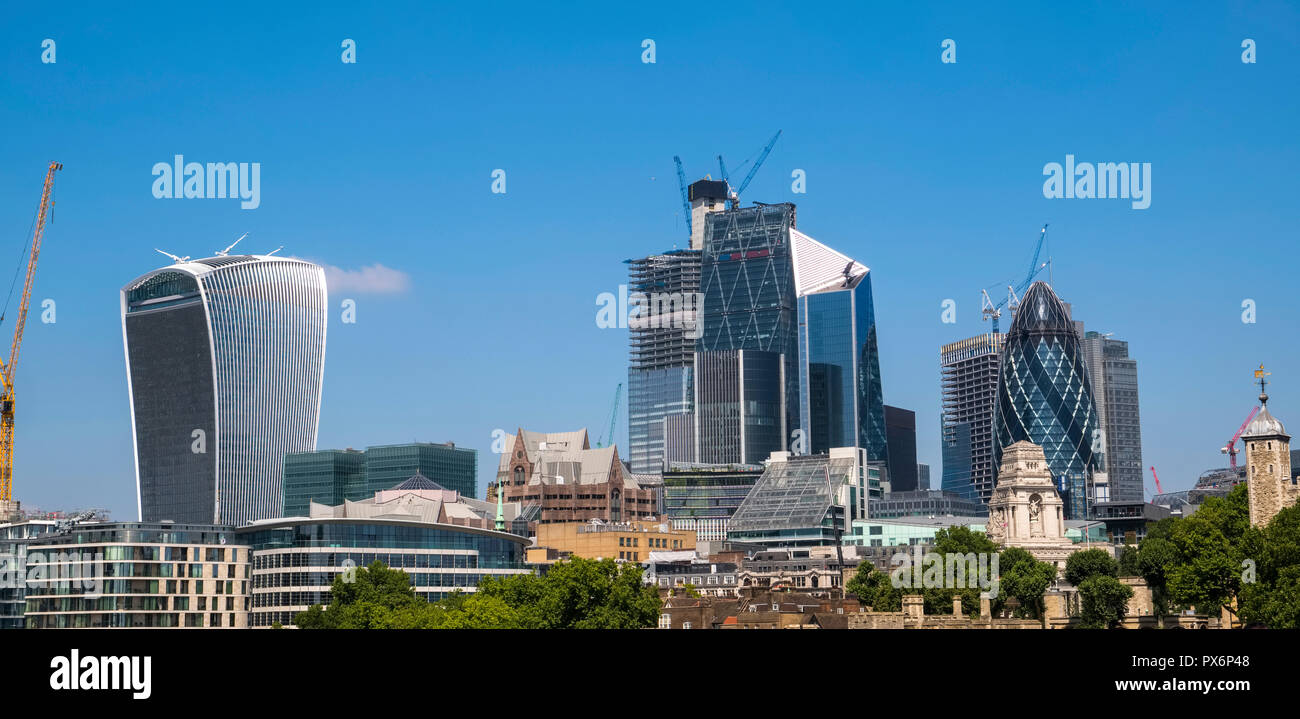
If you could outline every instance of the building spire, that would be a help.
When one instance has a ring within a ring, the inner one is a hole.
[[[1267,382],[1266,377],[1272,373],[1265,371],[1262,362],[1258,369],[1254,371],[1254,375],[1260,386],[1261,391],[1259,397],[1262,406],[1267,404],[1268,396],[1265,390]]]
[[[506,528],[503,508],[504,482],[499,479],[496,493],[497,495],[497,512],[495,522],[495,529],[498,531],[505,531]]]

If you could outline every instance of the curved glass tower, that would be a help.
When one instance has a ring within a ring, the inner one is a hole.
[[[993,467],[1000,466],[1003,448],[1023,439],[1042,446],[1051,472],[1066,503],[1067,518],[1080,519],[1087,516],[1087,493],[1093,472],[1103,469],[1103,440],[1078,335],[1067,308],[1046,283],[1038,281],[1025,292],[1005,340],[998,383],[995,419],[996,438]]]
[[[121,289],[121,307],[134,442],[140,520],[241,525],[251,521],[280,516],[282,463],[285,453],[315,450],[322,389],[327,316],[326,288],[323,268],[301,260],[271,256],[237,255],[185,261],[143,275]]]

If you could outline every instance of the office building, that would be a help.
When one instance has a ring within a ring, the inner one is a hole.
[[[325,450],[287,454],[284,459],[283,490],[284,494],[283,517],[306,516],[310,501],[325,504],[338,504],[370,498],[377,492],[390,488],[418,473],[444,487],[469,497],[476,497],[477,451],[447,443],[414,443],[372,446],[363,451],[351,450]]]
[[[728,533],[728,540],[758,544],[766,548],[790,548],[835,545],[854,519],[868,517],[868,504],[881,498],[880,469],[867,461],[865,449],[850,447],[833,449],[826,455],[793,455],[787,452],[773,452],[763,474],[732,517]]]
[[[375,493],[372,498],[333,506],[311,503],[308,516],[262,520],[238,529],[238,541],[253,548],[250,627],[291,626],[297,614],[316,604],[329,605],[331,584],[338,575],[378,561],[407,573],[416,594],[433,602],[455,591],[473,592],[483,577],[529,573],[523,564],[527,537],[494,529],[498,508],[494,503],[463,496],[418,474],[395,486]],[[508,525],[521,510],[518,504],[503,504],[503,518]]]
[[[1127,342],[1091,331],[1082,332],[1081,350],[1092,382],[1092,393],[1104,439],[1104,459],[1109,487],[1109,501],[1127,504],[1142,504],[1144,500],[1144,468],[1142,458],[1137,362],[1129,357]]]
[[[973,499],[956,493],[940,490],[917,490],[915,491],[891,491],[870,506],[870,516],[875,519],[913,517],[934,517],[951,516],[976,517],[986,515],[987,507],[977,499]]]
[[[700,541],[725,541],[731,517],[764,472],[763,465],[713,465],[680,463],[670,465],[663,475],[663,495],[665,516],[675,529],[693,531]]]
[[[529,562],[539,564],[552,562],[547,556],[569,557],[573,556],[591,559],[611,559],[636,562],[648,561],[652,552],[694,552],[697,538],[693,532],[675,529],[667,522],[633,521],[616,523],[593,520],[586,522],[569,522],[538,524],[535,543],[528,551]]]
[[[917,491],[925,491],[930,489],[930,465],[923,463],[918,463],[917,468],[918,480]]]
[[[17,518],[13,523],[0,524],[0,629],[20,629],[25,627],[26,591],[26,580],[27,572],[26,561],[28,544],[53,531],[57,525],[55,520]]]
[[[911,460],[901,457],[899,467],[892,466],[879,364],[879,353],[869,268],[792,228],[789,233],[797,302],[798,337],[799,427],[803,430],[804,454],[823,454],[833,447],[858,447],[866,451],[868,460],[898,471],[910,488],[915,486],[915,448],[913,415]]]
[[[942,402],[941,435],[942,463],[941,490],[976,499],[986,504],[993,490],[995,470],[994,455],[994,417],[1000,368],[1000,354],[1005,335],[1000,333],[987,333],[941,346],[940,350]]]
[[[326,287],[322,267],[285,256],[223,255],[178,263],[144,274],[121,289],[121,310],[134,443],[139,517],[144,521],[235,524],[281,515],[282,459],[287,452],[315,450],[323,375],[327,318]]]
[[[913,411],[885,405],[884,410],[884,418],[888,448],[888,473],[886,478],[892,491],[916,491],[918,486],[918,466],[916,462],[916,417]]]
[[[245,628],[248,624],[249,594],[249,547],[236,539],[232,526],[198,525],[167,522],[86,522],[34,539],[27,546],[26,620],[28,628]]]
[[[629,291],[636,300],[628,305],[636,310],[628,319],[630,341],[628,391],[629,453],[628,462],[633,472],[644,474],[663,472],[665,450],[665,419],[690,414],[694,405],[694,355],[700,332],[698,317],[700,298],[700,251],[674,250],[629,261]]]
[[[753,464],[761,461],[774,451],[783,451],[798,421],[797,316],[791,254],[791,233],[795,224],[795,205],[783,202],[706,214],[701,273],[703,300],[701,335],[696,356],[694,437],[695,461],[714,464]]]
[[[639,484],[620,459],[616,446],[591,449],[586,428],[571,432],[549,433],[532,432],[520,428],[500,456],[497,481],[489,494],[489,501],[504,487],[506,502],[519,502],[526,513],[532,505],[538,506],[537,523],[586,521],[596,519],[614,523],[655,518],[659,501],[655,489]]]
[[[999,466],[1002,462],[1002,449],[1022,440],[1041,447],[1064,505],[1065,519],[1088,518],[1094,474],[1104,471],[1104,458],[1099,421],[1092,397],[1092,387],[1080,346],[1080,340],[1067,307],[1046,283],[1038,280],[1025,292],[1006,338],[998,384],[994,457]]]

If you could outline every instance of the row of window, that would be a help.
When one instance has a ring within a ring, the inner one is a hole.
[[[232,613],[189,613],[182,615],[175,613],[153,613],[119,614],[42,615],[28,617],[27,627],[33,629],[56,628],[173,628],[177,627],[196,628],[210,627],[217,628],[237,626],[236,615]]]

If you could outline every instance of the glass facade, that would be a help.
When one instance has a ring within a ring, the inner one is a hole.
[[[286,454],[283,471],[284,517],[308,516],[311,502],[336,506],[346,501],[360,501],[373,497],[376,492],[393,488],[418,472],[445,489],[456,491],[463,496],[474,498],[476,490],[477,450],[429,442],[368,447],[365,451],[349,450],[324,450]]]
[[[282,460],[285,453],[315,449],[327,326],[325,277],[321,267],[293,258],[239,255],[184,262],[143,275],[121,290],[121,309],[135,442],[139,512],[143,521],[213,522],[238,524],[282,514]]]
[[[27,574],[26,566],[27,548],[29,543],[54,530],[55,522],[50,520],[30,520],[0,525],[0,629],[20,629],[25,627],[26,585],[25,581]]]
[[[28,628],[242,628],[247,626],[249,570],[249,548],[236,542],[232,526],[109,522],[76,525],[65,531],[44,535],[28,544],[25,620]]]
[[[675,529],[694,531],[699,541],[725,540],[731,517],[762,474],[763,468],[758,465],[675,465],[665,471],[663,477],[664,485],[663,489],[665,514]]]
[[[1067,519],[1082,519],[1087,516],[1088,494],[1093,472],[1104,467],[1104,449],[1090,381],[1080,349],[1080,339],[1070,318],[1068,309],[1046,283],[1039,281],[1030,286],[1018,307],[1011,329],[1008,333],[999,376],[996,418],[995,466],[1001,462],[1002,448],[1024,439],[1041,446],[1064,502]]]
[[[691,358],[690,365],[647,370],[630,367],[628,388],[630,456],[628,460],[633,473],[656,474],[662,472],[666,446],[664,417],[690,413],[694,405],[694,362]]]
[[[664,418],[692,412],[694,400],[694,354],[700,333],[699,311],[702,300],[700,289],[701,252],[694,250],[674,250],[640,259],[629,260],[629,291],[640,301],[629,304],[629,369],[628,392],[629,447],[627,459],[633,474],[656,474],[662,472],[665,453]]]
[[[824,454],[834,447],[857,447],[865,450],[869,461],[887,465],[889,455],[870,271],[865,267],[798,231],[791,231],[797,294],[799,411],[799,427],[803,430],[804,453]]]
[[[417,594],[433,602],[454,591],[473,592],[482,577],[529,573],[523,562],[527,538],[505,533],[460,526],[397,521],[346,519],[317,519],[268,523],[239,530],[240,541],[253,548],[251,627],[269,627],[275,622],[291,626],[294,616],[314,604],[329,604],[330,587],[335,577],[351,568],[364,567],[378,561],[407,573]]]
[[[941,419],[942,455],[942,489],[964,496],[978,498],[986,505],[994,488],[994,415],[996,410],[1000,357],[1005,338],[1003,333],[988,333],[941,346],[940,350],[943,409]]]
[[[880,497],[878,469],[866,466],[860,449],[841,450],[828,455],[779,455],[770,462],[758,482],[746,497],[732,517],[728,533],[729,540],[762,544],[769,547],[821,546],[835,543],[837,532],[845,531],[847,521],[865,516],[870,497]]]
[[[702,356],[716,358],[709,368],[700,368],[697,355],[696,447],[701,463],[754,463],[786,448],[787,434],[798,424],[797,317],[789,237],[794,223],[794,204],[785,203],[728,210],[707,215],[701,273],[703,312],[699,349]]]

